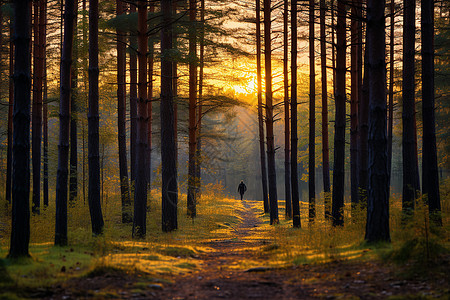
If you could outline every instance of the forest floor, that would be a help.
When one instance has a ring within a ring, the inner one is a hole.
[[[184,271],[173,274],[150,275],[142,272],[123,272],[118,269],[105,267],[88,276],[74,277],[47,288],[31,289],[26,296],[33,298],[58,299],[80,299],[84,298],[105,299],[111,298],[130,299],[430,299],[449,299],[450,276],[448,254],[440,263],[439,267],[428,269],[414,268],[407,264],[401,266],[378,259],[344,259],[337,257],[320,262],[297,259],[296,263],[273,262],[280,253],[279,245],[268,235],[272,234],[262,220],[258,201],[244,200],[240,212],[240,221],[235,224],[226,224],[230,229],[228,234],[219,238],[200,240],[197,245],[209,250],[180,254],[177,259],[188,258]],[[358,252],[359,257],[372,250],[365,248]]]

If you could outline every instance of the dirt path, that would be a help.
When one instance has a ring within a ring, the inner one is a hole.
[[[171,283],[144,281],[144,288],[136,289],[136,281],[142,282],[143,278],[137,278],[134,274],[129,276],[109,274],[93,278],[72,280],[57,288],[46,298],[53,299],[108,298],[133,299],[339,299],[357,298],[364,299],[382,299],[397,295],[435,296],[444,298],[449,295],[445,287],[449,285],[449,279],[444,276],[426,281],[418,280],[402,280],[393,268],[376,262],[347,262],[339,261],[323,264],[299,266],[273,269],[266,266],[267,256],[259,249],[268,243],[263,238],[254,238],[261,224],[257,217],[255,207],[256,201],[243,201],[242,221],[238,227],[234,228],[234,237],[230,239],[210,241],[207,245],[215,250],[198,255],[201,262],[200,270],[171,278]],[[245,262],[250,259],[259,262],[259,267],[250,268],[245,266]]]

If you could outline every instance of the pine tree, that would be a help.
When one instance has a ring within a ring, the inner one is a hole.
[[[88,125],[88,151],[89,175],[88,198],[91,220],[92,230],[93,234],[98,235],[102,233],[104,224],[100,201],[100,176],[99,153],[99,97],[98,86],[99,82],[98,51],[98,21],[99,17],[98,0],[89,0],[89,67],[88,71],[89,75],[89,102]]]
[[[343,225],[344,193],[344,178],[345,174],[344,170],[345,150],[346,105],[346,92],[345,87],[346,65],[346,15],[346,5],[344,0],[337,0],[337,19],[336,34],[337,38],[336,51],[336,75],[335,98],[335,128],[334,151],[333,185],[332,204],[332,209],[333,225],[336,226]]]
[[[291,0],[291,37],[292,35],[291,52],[291,180],[292,198],[293,220],[293,225],[296,229],[301,227],[300,210],[298,183],[297,156],[298,139],[297,134],[298,134],[297,130],[297,0]]]
[[[31,78],[30,60],[28,58],[30,55],[30,24],[31,14],[29,10],[30,1],[26,0],[17,0],[13,2],[14,10],[14,31],[15,35],[14,44],[15,48],[14,81],[14,106],[13,129],[13,146],[12,195],[12,223],[10,245],[8,257],[12,258],[29,256],[30,224],[30,215],[29,200],[30,188],[29,184],[21,184],[24,182],[29,182],[30,174],[29,164],[30,158],[30,130]]]
[[[369,242],[390,241],[389,224],[389,202],[387,164],[386,114],[386,85],[385,62],[385,18],[384,14],[385,6],[385,0],[368,0],[367,17],[367,38],[369,47],[365,46],[368,52],[369,79],[369,103],[370,107],[369,114],[369,181],[367,215],[366,232],[365,239]]]
[[[64,36],[61,60],[61,67],[60,106],[60,123],[58,153],[58,164],[56,190],[56,210],[55,233],[55,245],[62,246],[66,246],[68,242],[67,229],[67,213],[68,181],[69,169],[68,171],[69,157],[69,139],[71,112],[70,102],[71,92],[71,75],[72,55],[74,35],[75,0],[67,0],[65,4],[64,25]]]

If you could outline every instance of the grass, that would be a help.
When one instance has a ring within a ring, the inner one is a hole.
[[[201,254],[212,250],[207,243],[213,241],[224,241],[244,243],[258,241],[264,243],[259,246],[248,246],[246,259],[231,264],[225,268],[242,270],[258,266],[281,267],[349,260],[383,260],[404,264],[427,261],[436,264],[444,257],[448,258],[450,213],[448,180],[442,194],[444,227],[434,231],[427,219],[426,207],[422,204],[418,205],[414,216],[408,224],[401,224],[401,204],[398,198],[391,199],[390,212],[391,244],[368,245],[364,243],[365,217],[362,213],[350,219],[350,208],[347,204],[344,210],[345,226],[336,228],[324,219],[323,200],[317,199],[317,220],[312,223],[307,223],[308,203],[301,202],[302,229],[292,228],[292,221],[283,217],[284,201],[280,201],[280,224],[274,226],[268,225],[268,215],[263,213],[262,203],[256,203],[252,208],[259,220],[258,227],[251,229],[247,236],[236,238],[236,229],[243,220],[241,214],[244,209],[241,202],[225,197],[218,186],[210,187],[210,193],[204,193],[198,205],[198,217],[193,220],[186,216],[185,195],[179,195],[179,229],[171,233],[162,233],[161,228],[161,208],[158,190],[152,190],[147,218],[147,237],[141,240],[131,240],[131,224],[121,224],[120,196],[109,197],[107,205],[103,205],[105,227],[104,236],[93,237],[90,230],[90,218],[87,204],[80,202],[69,209],[69,247],[53,247],[54,231],[54,202],[40,214],[31,216],[31,230],[30,259],[18,262],[5,259],[0,260],[0,299],[17,294],[19,290],[47,287],[74,277],[93,277],[108,274],[138,273],[150,277],[170,279],[174,275],[202,270]],[[0,257],[5,258],[9,247],[10,225],[10,210],[0,212],[8,220],[0,225],[4,227],[0,234]]]

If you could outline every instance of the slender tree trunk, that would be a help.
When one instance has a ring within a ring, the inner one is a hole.
[[[358,11],[360,8],[360,0],[353,0],[351,10],[351,88],[350,111],[350,143],[351,187],[351,210],[352,216],[355,216],[357,206],[359,201],[358,184],[358,121],[358,107],[361,84],[359,80],[359,60],[358,62],[360,44],[358,40],[359,30],[359,15]]]
[[[178,99],[178,63],[175,58],[172,63],[172,85],[173,95],[174,103],[173,101],[174,119],[174,129],[175,151],[175,162],[178,167]],[[178,46],[177,41],[177,32],[175,29],[172,33],[172,37],[173,41],[172,48],[176,50]],[[177,13],[177,1],[172,1],[172,6],[173,14],[176,19]]]
[[[329,220],[331,217],[330,177],[329,170],[329,150],[328,127],[328,105],[327,82],[326,38],[326,26],[325,24],[326,8],[325,0],[320,0],[320,42],[321,64],[322,97],[322,157],[323,161],[322,165],[324,194],[325,218]]]
[[[292,199],[293,221],[293,228],[300,228],[301,226],[298,181],[297,158],[298,139],[297,118],[297,0],[291,0],[291,40],[292,38],[291,47],[291,179]]]
[[[188,182],[187,205],[187,214],[192,218],[196,217],[196,197],[195,193],[196,187],[195,169],[196,165],[196,141],[197,143],[196,135],[197,127],[196,129],[197,119],[196,113],[197,93],[197,53],[196,49],[197,45],[196,36],[196,28],[195,24],[196,20],[196,0],[189,0],[189,19],[190,23],[189,28],[189,151]]]
[[[89,75],[89,103],[88,126],[88,153],[89,175],[88,198],[93,234],[98,235],[102,233],[104,224],[100,201],[100,178],[99,155],[99,102],[98,85],[99,81],[98,52],[98,21],[99,17],[98,4],[98,0],[89,0],[89,67],[88,71]]]
[[[40,57],[42,60],[42,74],[41,72],[42,80],[42,92],[43,96],[42,101],[42,115],[43,145],[43,202],[44,208],[48,206],[48,140],[48,108],[47,104],[48,100],[47,73],[46,62],[47,62],[46,55],[46,45],[47,41],[46,37],[47,33],[47,1],[40,1],[40,19],[39,23],[40,29],[40,42],[39,40],[40,48]]]
[[[390,0],[390,40],[389,63],[389,93],[388,104],[389,102],[388,109],[388,132],[387,136],[388,140],[388,163],[389,185],[390,185],[391,174],[392,162],[392,152],[393,130],[393,112],[394,90],[393,92],[394,84],[394,57],[395,35],[394,37],[395,31],[395,0]]]
[[[138,80],[137,76],[137,36],[135,32],[130,33],[130,48],[131,46],[130,55],[130,156],[131,180],[132,190],[134,190],[135,180],[136,174],[135,168],[136,164],[137,130],[137,84]],[[130,3],[130,14],[136,13],[136,3]]]
[[[333,226],[342,226],[344,222],[343,216],[344,204],[344,178],[345,174],[344,170],[345,152],[345,138],[346,116],[346,91],[345,87],[346,65],[346,6],[344,0],[337,0],[337,20],[336,33],[337,37],[336,52],[336,77],[335,100],[336,105],[335,112],[335,129],[334,152],[333,184],[332,203],[332,208]]]
[[[29,182],[30,172],[29,166],[30,156],[30,132],[29,128],[30,124],[31,77],[30,62],[28,58],[30,54],[30,27],[29,25],[31,17],[29,10],[30,1],[25,0],[23,1],[14,1],[14,44],[15,48],[14,83],[13,146],[12,200],[12,223],[10,245],[8,257],[14,258],[17,257],[29,256],[30,222],[30,215],[29,200],[30,188],[29,184],[22,184]]]
[[[131,202],[129,188],[126,142],[126,55],[125,32],[117,29],[117,78],[118,86],[117,90],[118,108],[118,139],[119,161],[119,170],[121,193],[122,215],[122,223],[129,223],[132,221],[131,206]],[[117,16],[124,14],[125,4],[122,0],[116,0],[116,10]]]
[[[309,104],[309,167],[308,176],[309,198],[309,220],[310,222],[314,221],[315,215],[315,59],[314,38],[315,34],[314,27],[314,20],[315,0],[310,0],[309,3],[309,59],[310,75]]]
[[[332,79],[333,85],[333,94],[335,97],[336,91],[336,43],[335,34],[336,30],[335,21],[335,9],[336,9],[334,0],[331,0],[331,38],[332,52],[331,50],[332,56],[332,67],[333,75]]]
[[[12,164],[13,142],[13,118],[14,96],[14,43],[13,39],[14,31],[13,16],[11,16],[10,21],[10,30],[9,53],[9,98],[8,117],[8,121],[7,138],[8,142],[7,147],[7,165],[6,186],[5,190],[7,195],[5,197],[8,203],[11,204],[12,170]]]
[[[44,74],[43,102],[43,202],[44,208],[49,206],[49,183],[48,160],[48,155],[49,157],[48,150],[48,83],[47,79],[46,58],[44,64],[44,69],[45,75]],[[46,7],[45,10],[46,12]]]
[[[172,50],[172,0],[161,0],[162,25],[161,36],[161,50],[162,54],[161,65],[161,103],[160,107],[161,125],[161,140],[162,186],[162,231],[167,232],[177,229],[177,202],[178,198],[177,177],[177,171],[175,159],[176,150],[175,152],[174,125],[173,102],[172,77],[172,63],[165,54]]]
[[[204,64],[205,30],[205,0],[200,0],[200,24],[199,49],[199,72],[198,95],[198,109],[197,132],[196,165],[196,177],[197,185],[196,196],[198,202],[201,196],[201,162],[202,164],[201,140],[202,111],[203,91]]]
[[[260,156],[260,161],[262,184],[263,202],[264,208],[264,212],[268,213],[270,208],[269,203],[268,197],[267,180],[266,157],[264,138],[264,119],[263,114],[262,91],[262,84],[261,47],[261,16],[260,18],[261,7],[260,6],[261,0],[256,0],[256,52],[257,67],[258,103],[258,122],[259,134]]]
[[[415,18],[416,0],[405,0],[404,5],[404,21],[403,44],[403,109],[402,113],[403,131],[402,143],[403,165],[403,185],[402,210],[405,215],[410,215],[414,209],[414,202],[418,195],[419,186],[417,184],[418,168],[416,138],[415,105]]]
[[[370,105],[369,116],[369,185],[367,217],[366,234],[365,239],[369,242],[390,241],[389,226],[389,202],[387,164],[386,114],[386,91],[385,56],[385,18],[384,14],[385,6],[385,0],[368,0],[367,19],[367,37],[370,47],[366,47],[369,53],[368,56],[369,75],[370,79],[369,86],[369,101]]]
[[[41,73],[43,73],[43,67],[39,53],[40,46],[39,41],[40,41],[39,34],[39,1],[35,0],[33,4],[34,17],[33,20],[33,30],[34,34],[33,45],[33,90],[32,113],[32,157],[33,181],[32,212],[38,214],[40,213],[40,191],[41,175],[40,171],[41,159],[41,147],[42,125],[42,78]]]
[[[71,68],[71,110],[70,133],[70,158],[69,181],[69,205],[74,206],[77,199],[78,191],[78,182],[77,178],[78,174],[77,170],[78,168],[78,149],[77,140],[78,134],[77,130],[78,116],[78,108],[77,104],[78,100],[78,48],[77,27],[78,7],[78,1],[75,0],[74,11],[75,16],[74,19],[74,37],[73,56],[73,60]]]
[[[138,238],[145,238],[146,234],[147,195],[147,167],[146,160],[147,138],[147,56],[146,58],[148,44],[147,31],[147,5],[145,1],[139,0],[138,2],[138,70],[138,108],[137,115],[138,119],[137,152],[135,169],[136,169],[134,204],[133,237]]]
[[[368,149],[369,123],[369,85],[370,79],[368,60],[369,62],[369,52],[370,42],[366,37],[364,60],[364,76],[362,90],[362,96],[360,100],[358,116],[359,118],[358,123],[359,129],[358,152],[358,179],[360,203],[363,207],[367,204],[367,200],[369,180],[368,169],[369,168],[368,161]]]
[[[152,112],[153,106],[152,108],[153,94],[153,83],[154,61],[154,45],[153,41],[150,41],[149,46],[149,51],[147,60],[148,62],[148,85],[147,96],[148,100],[147,105],[147,114],[148,118],[147,129],[147,153],[146,157],[147,161],[147,176],[148,188],[151,192],[151,182],[152,166],[151,162],[152,146]],[[153,14],[155,10],[155,6],[153,3],[149,3],[149,12]]]
[[[266,132],[267,146],[268,168],[269,189],[270,211],[270,224],[279,224],[278,211],[277,189],[276,178],[275,153],[273,125],[274,120],[273,113],[273,103],[272,80],[271,47],[272,40],[271,39],[271,0],[264,0],[264,46],[265,66],[266,108]]]
[[[60,123],[58,153],[58,164],[56,188],[56,211],[55,234],[55,245],[62,246],[66,246],[68,241],[67,232],[67,208],[68,182],[69,146],[69,139],[71,110],[70,103],[71,91],[71,78],[70,73],[72,62],[72,57],[74,30],[74,20],[75,16],[74,12],[75,0],[66,0],[65,6],[64,23],[64,37],[61,61],[60,92]]]
[[[285,129],[285,214],[286,218],[292,218],[292,210],[290,172],[290,129],[289,124],[290,120],[289,113],[289,83],[288,72],[289,74],[288,65],[288,54],[289,49],[288,44],[288,10],[289,0],[284,0],[283,21],[283,35],[284,55],[283,59],[284,93],[284,105],[285,121],[284,125]]]
[[[423,108],[422,114],[423,120],[423,153],[422,168],[423,192],[428,202],[430,219],[435,225],[442,226],[441,207],[439,189],[439,182],[437,160],[436,138],[435,127],[435,109],[434,86],[434,1],[430,0],[422,0],[421,5],[421,25],[422,47],[422,86]]]
[[[86,202],[86,126],[85,118],[82,119],[82,184],[83,204],[87,203]],[[83,38],[83,44],[85,48],[88,43],[88,35],[87,28],[88,26],[87,17],[86,0],[82,0],[82,7],[83,13],[82,20],[83,28],[82,32]],[[88,85],[88,75],[87,77],[88,69],[88,61],[86,58],[86,54],[83,57],[83,82],[84,92],[86,95],[86,88]],[[86,111],[88,104],[86,100],[83,107],[83,111]]]

